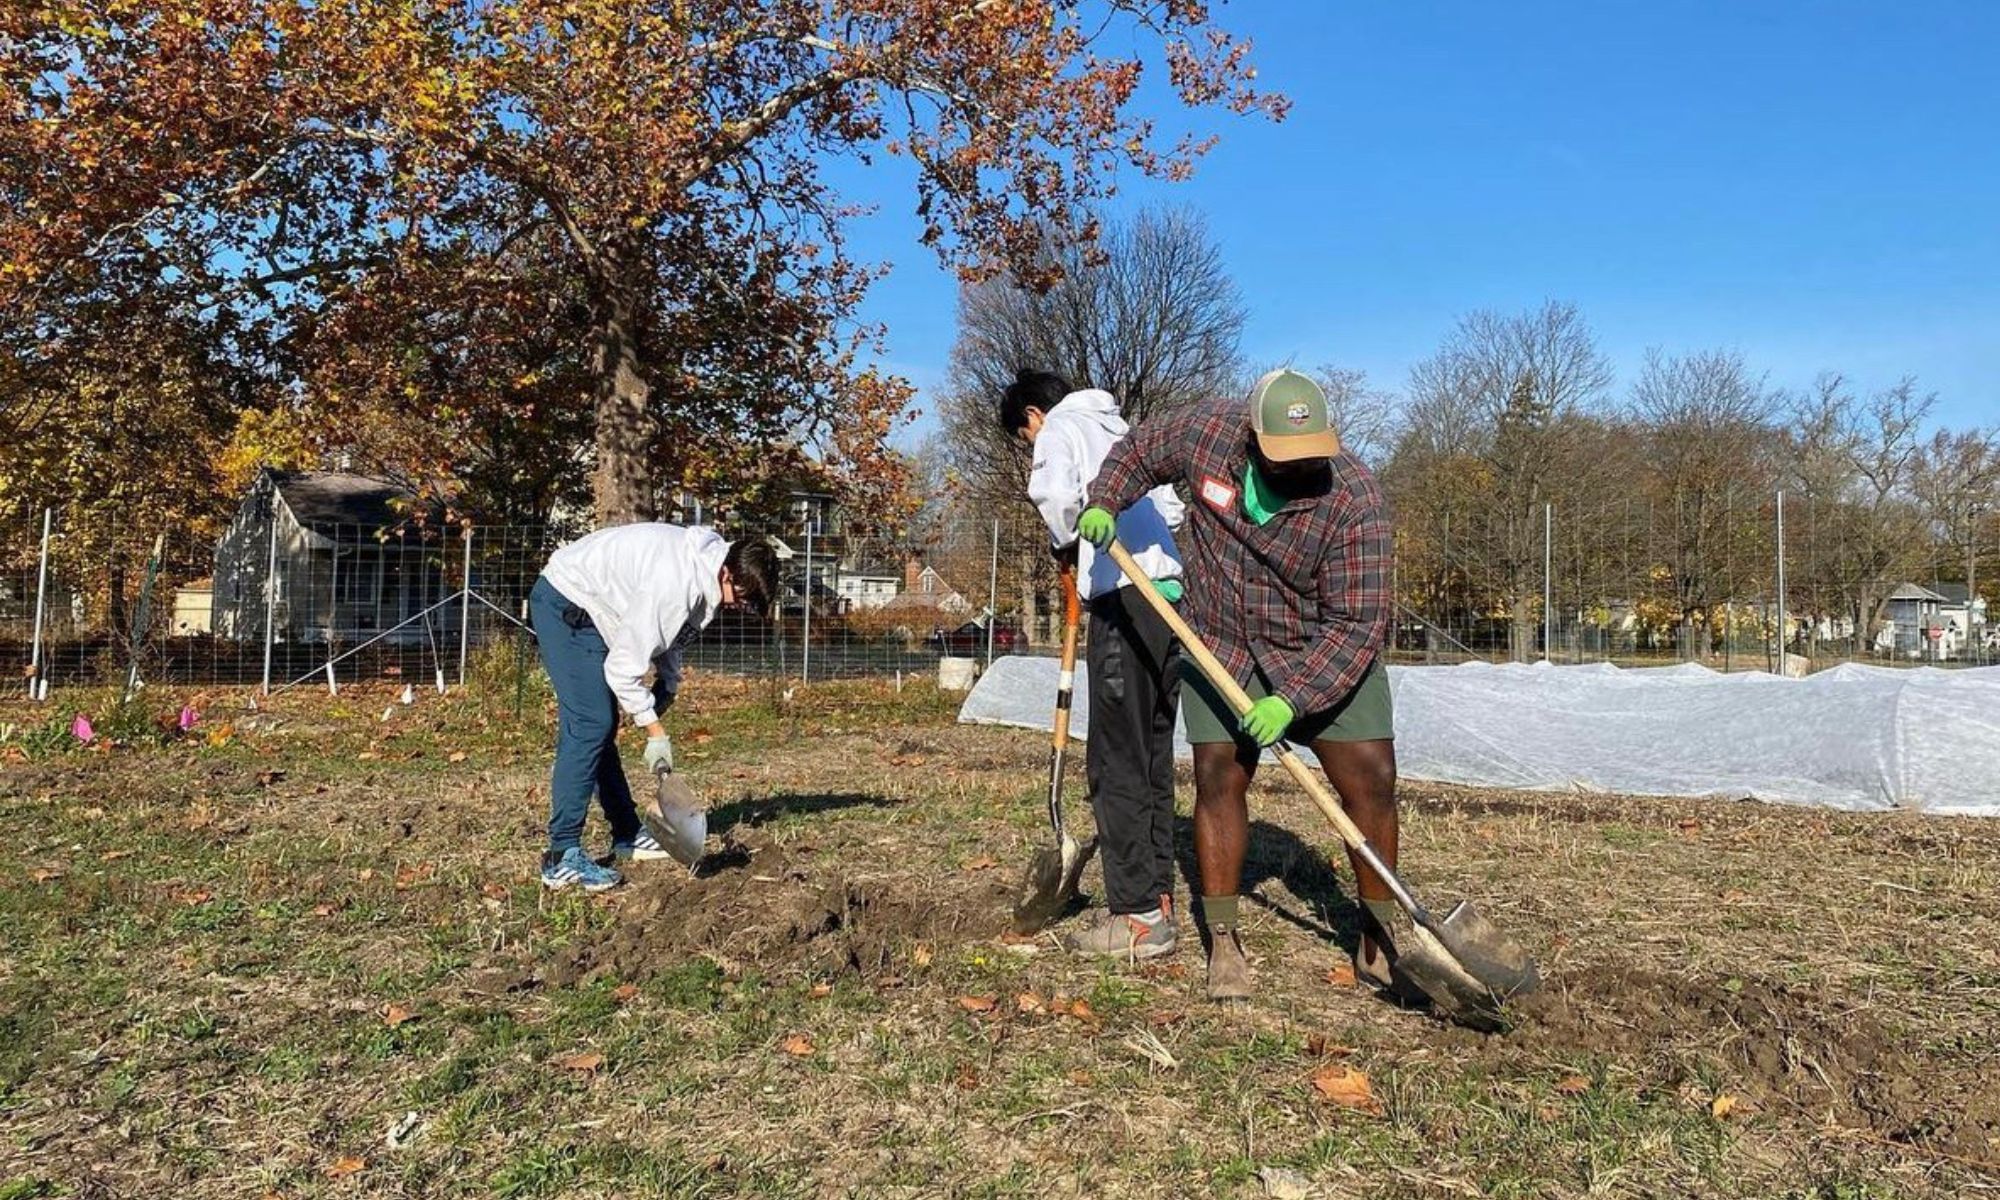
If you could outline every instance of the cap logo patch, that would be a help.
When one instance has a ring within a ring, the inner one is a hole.
[[[1310,410],[1308,405],[1302,402],[1290,405],[1286,410],[1286,418],[1293,426],[1302,426],[1306,424],[1310,415]]]

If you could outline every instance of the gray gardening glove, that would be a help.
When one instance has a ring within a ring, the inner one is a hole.
[[[673,758],[671,740],[666,734],[648,738],[644,750],[644,762],[649,771],[655,773],[670,773],[673,769]]]

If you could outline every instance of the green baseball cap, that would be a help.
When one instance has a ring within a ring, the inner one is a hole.
[[[1325,397],[1321,389],[1311,378],[1293,370],[1279,368],[1260,377],[1250,396],[1250,423],[1262,456],[1271,462],[1288,462],[1314,458],[1330,458],[1340,453],[1342,447],[1337,433],[1331,428]]]

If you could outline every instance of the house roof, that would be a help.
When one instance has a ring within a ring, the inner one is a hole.
[[[1933,585],[1932,590],[1944,599],[1946,603],[1957,605],[1966,604],[1971,598],[1971,591],[1966,583],[1940,583]]]
[[[1946,598],[1937,592],[1913,583],[1903,583],[1886,597],[1891,601],[1918,601],[1934,603],[1946,603]]]
[[[396,525],[407,518],[414,495],[406,489],[384,480],[344,472],[267,470],[275,487],[299,524],[309,527],[351,526],[369,531]]]

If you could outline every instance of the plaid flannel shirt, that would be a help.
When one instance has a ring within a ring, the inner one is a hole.
[[[1248,417],[1241,403],[1214,403],[1151,421],[1133,431],[1113,449],[1090,488],[1090,502],[1117,514],[1160,483],[1185,483],[1192,493],[1186,520],[1188,612],[1190,622],[1239,683],[1248,683],[1254,665],[1300,715],[1330,709],[1353,692],[1381,651],[1389,631],[1391,607],[1388,585],[1391,539],[1386,503],[1372,474],[1350,453],[1331,459],[1333,487],[1323,495],[1292,499],[1261,527],[1245,515],[1241,494],[1249,453]]]

